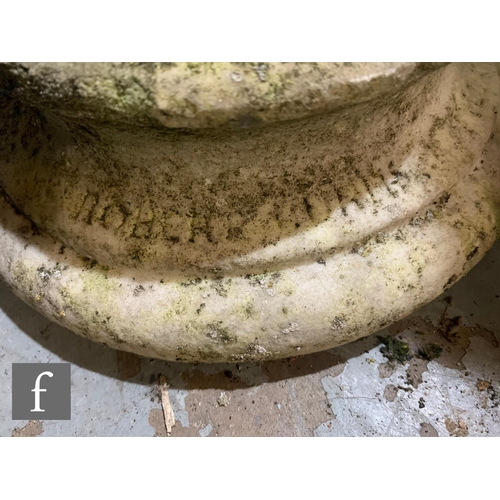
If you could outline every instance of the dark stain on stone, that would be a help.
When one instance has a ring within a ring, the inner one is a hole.
[[[141,366],[141,362],[142,358],[136,354],[130,353],[123,351],[116,351],[117,366],[118,372],[120,379],[124,381],[129,379],[135,376],[140,372]]]
[[[450,296],[448,296],[443,299],[449,306],[450,306],[454,305],[452,303],[453,298]]]
[[[378,369],[380,378],[388,378],[394,373],[395,369],[394,365],[390,363],[383,363],[378,366]]]
[[[415,357],[410,360],[407,370],[407,383],[415,387],[417,387],[423,382],[422,375],[427,369],[428,362],[429,361]]]
[[[442,352],[443,348],[439,344],[433,343],[429,343],[424,346],[418,350],[418,355],[422,358],[428,361],[434,360],[440,356]]]
[[[245,388],[250,387],[251,384],[245,383],[239,376],[234,374],[229,370],[225,370],[210,374],[197,369],[193,369],[195,370],[183,372],[182,376],[186,384],[186,389],[189,390],[207,390],[205,389],[229,390],[237,388]]]
[[[471,260],[478,252],[479,248],[477,247],[476,247],[466,256],[467,261]]]
[[[458,278],[459,277],[455,274],[453,274],[449,279],[445,285],[444,285],[443,289],[445,290],[449,288]]]
[[[438,327],[439,332],[443,335],[444,338],[450,342],[454,341],[461,327],[462,323],[462,316],[456,316],[452,318],[448,318],[443,315],[441,319],[440,323]]]
[[[397,396],[398,390],[393,384],[389,384],[385,387],[384,391],[384,395],[385,399],[389,402],[393,402]]]
[[[420,431],[419,433],[421,437],[438,437],[438,433],[437,431],[431,424],[427,423],[421,423],[420,426]]]
[[[324,351],[305,356],[301,356],[294,358],[288,358],[280,360],[269,361],[262,364],[262,373],[267,376],[269,382],[273,382],[298,377],[303,377],[315,373],[320,373],[328,369],[328,374],[334,377],[339,375],[344,371],[346,358],[339,353],[335,353],[331,351]]]

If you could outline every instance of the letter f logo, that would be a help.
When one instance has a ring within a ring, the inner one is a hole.
[[[41,378],[45,375],[49,376],[50,378],[53,377],[53,373],[49,371],[45,371],[45,372],[40,373],[36,379],[35,386],[35,388],[31,390],[31,392],[35,392],[35,408],[29,411],[34,412],[45,412],[45,410],[41,409],[40,406],[40,394],[41,392],[45,392],[48,390],[40,388],[40,384]]]

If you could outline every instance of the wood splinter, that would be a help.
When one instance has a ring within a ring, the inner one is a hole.
[[[172,428],[175,424],[175,418],[174,413],[171,406],[168,389],[170,388],[165,377],[163,375],[159,377],[159,385],[161,392],[161,400],[162,404],[167,436],[170,436]]]

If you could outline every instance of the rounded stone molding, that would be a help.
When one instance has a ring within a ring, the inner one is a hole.
[[[435,63],[23,63],[7,65],[6,69],[19,81],[25,94],[33,96],[37,101],[65,116],[102,122],[147,124],[172,128],[195,128],[218,127],[243,128],[259,124],[303,117],[335,110],[392,93],[397,88],[414,81],[443,64]]]
[[[299,66],[295,97],[300,100],[308,81],[324,90],[316,105],[283,105],[290,98],[279,93],[267,103],[231,92],[243,79],[234,78],[235,66],[223,66],[232,83],[217,88],[229,103],[223,115],[202,96],[191,117],[173,106],[170,119],[157,118],[162,109],[157,88],[165,95],[178,90],[158,84],[169,70],[117,65],[123,77],[147,70],[155,75],[149,88],[156,92],[153,105],[133,112],[124,99],[121,109],[101,87],[98,96],[64,90],[78,75],[99,81],[104,72],[76,64],[50,71],[49,65],[5,65],[0,74],[0,243],[0,274],[20,297],[55,321],[87,337],[119,349],[171,360],[214,362],[270,359],[312,352],[340,345],[376,331],[435,298],[476,264],[497,238],[499,142],[495,131],[500,85],[495,64],[399,65],[378,66],[378,77],[372,65],[330,68],[331,73],[311,80],[312,65]],[[203,92],[208,66],[202,66],[193,81],[179,79],[179,88]],[[272,80],[270,70],[263,82],[257,67],[243,65],[239,75],[253,75],[261,84]],[[236,124],[242,109],[257,120]],[[289,74],[279,65],[269,66],[278,74]],[[100,112],[95,103],[107,102]]]

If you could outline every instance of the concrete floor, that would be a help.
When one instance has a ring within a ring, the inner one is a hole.
[[[440,297],[411,316],[361,341],[317,354],[260,364],[193,365],[148,359],[110,349],[79,337],[44,318],[12,294],[4,284],[0,284],[0,436],[166,436],[158,382],[159,375],[165,375],[170,385],[169,396],[176,420],[171,436],[500,436],[500,241],[473,271]],[[17,362],[62,362],[72,363],[72,421],[11,421],[11,364]]]

